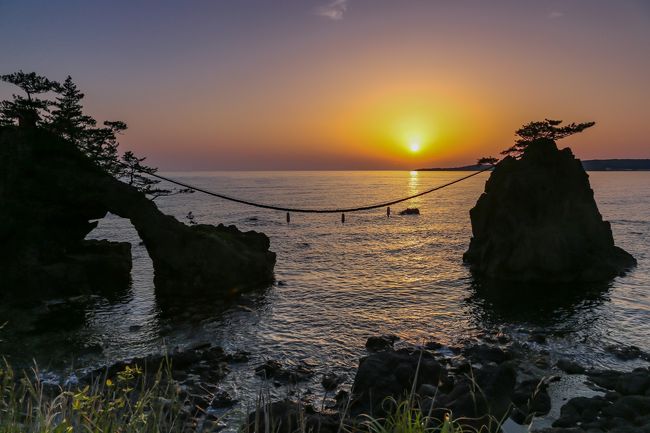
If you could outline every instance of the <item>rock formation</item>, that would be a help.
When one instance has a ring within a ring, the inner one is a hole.
[[[129,244],[101,241],[85,241],[85,236],[97,225],[89,221],[102,218],[109,212],[130,220],[140,235],[153,262],[157,292],[181,296],[191,293],[216,293],[230,295],[244,289],[272,281],[275,256],[269,249],[269,238],[260,232],[240,232],[236,227],[203,225],[187,226],[171,216],[162,214],[145,195],[107,174],[98,168],[71,144],[43,130],[11,127],[0,128],[0,274],[2,278],[0,296],[6,293],[30,293],[35,290],[59,295],[67,291],[78,292],[101,285],[114,289],[129,282],[131,263]]]
[[[602,219],[589,184],[588,176],[569,148],[559,150],[553,140],[539,139],[530,144],[519,158],[507,157],[496,166],[485,186],[485,190],[470,213],[473,236],[468,250],[463,257],[475,274],[495,279],[528,282],[590,282],[613,278],[637,263],[632,256],[614,244],[610,224]]]

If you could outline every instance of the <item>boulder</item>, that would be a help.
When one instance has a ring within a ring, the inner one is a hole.
[[[422,351],[413,351],[406,349],[395,351],[383,351],[375,353],[361,359],[352,387],[352,401],[351,409],[354,414],[364,413],[378,415],[382,414],[386,408],[383,405],[387,397],[392,397],[398,400],[408,395],[411,390],[420,388],[424,384],[438,386],[447,373],[430,353]]]
[[[321,384],[326,391],[332,391],[336,389],[339,384],[343,382],[345,378],[342,376],[332,372],[324,374],[321,380]]]
[[[586,368],[578,363],[572,360],[566,358],[562,358],[557,361],[556,366],[561,370],[568,374],[583,374],[586,372]]]
[[[309,366],[303,363],[292,365],[284,365],[280,362],[276,360],[269,360],[255,368],[255,374],[265,379],[274,379],[280,383],[292,383],[294,384],[308,379],[313,376],[313,372]]]
[[[437,408],[443,408],[452,412],[455,418],[471,418],[475,420],[474,427],[478,430],[489,421],[489,416],[501,420],[512,407],[512,400],[515,390],[517,374],[513,364],[508,361],[498,365],[487,365],[473,371],[473,376],[465,376],[456,381],[452,390],[447,394],[440,397],[436,402]]]
[[[486,344],[474,344],[476,345],[471,345],[463,349],[463,354],[476,362],[482,363],[493,362],[498,364],[512,359],[514,354],[497,346]]]
[[[407,208],[399,212],[400,215],[419,215],[420,213],[419,209],[417,208]]]
[[[387,350],[392,350],[395,342],[401,339],[395,335],[382,335],[380,336],[372,336],[368,338],[365,345],[366,349],[370,352],[377,352]]]
[[[525,282],[587,282],[607,280],[619,275],[637,263],[631,255],[615,245],[610,224],[602,219],[597,207],[587,174],[569,148],[559,150],[553,140],[540,139],[531,143],[519,158],[507,157],[497,164],[485,186],[485,191],[471,211],[472,237],[469,248],[463,258],[474,274],[492,279]]]
[[[92,220],[101,219],[109,212],[130,220],[144,243],[153,263],[157,296],[164,295],[175,298],[205,293],[230,296],[248,288],[258,287],[272,281],[275,256],[269,249],[269,238],[260,232],[240,232],[235,226],[187,225],[159,211],[155,204],[139,191],[107,174],[96,166],[72,144],[44,130],[2,126],[0,130],[0,272],[3,276],[1,296],[8,293],[32,296],[36,290],[58,296],[67,291],[78,292],[94,288],[96,281],[109,285],[128,285],[130,277],[130,249],[127,244],[83,240],[96,225]]]
[[[632,345],[628,346],[624,345],[609,345],[604,349],[608,352],[612,354],[617,358],[621,360],[627,361],[637,359],[643,359],[650,362],[650,354],[646,353],[636,346]]]

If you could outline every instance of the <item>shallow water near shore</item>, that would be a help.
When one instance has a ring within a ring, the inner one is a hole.
[[[568,356],[586,365],[630,370],[638,361],[620,361],[604,349],[608,344],[634,345],[650,353],[650,263],[646,246],[650,240],[650,172],[591,172],[590,179],[600,211],[611,222],[616,244],[637,257],[638,267],[607,284],[532,293],[525,287],[498,294],[476,285],[461,259],[472,233],[468,213],[482,191],[488,173],[393,208],[393,216],[386,218],[385,209],[346,215],[345,225],[337,214],[293,214],[288,225],[284,213],[255,209],[196,193],[157,199],[159,208],[183,221],[190,210],[198,223],[233,224],[243,230],[259,230],[271,237],[271,249],[277,253],[276,283],[225,306],[216,301],[184,299],[182,294],[170,305],[158,305],[154,291],[151,262],[129,222],[109,215],[89,237],[131,242],[134,261],[131,289],[110,299],[102,296],[52,301],[46,307],[0,305],[0,322],[9,321],[0,334],[0,351],[15,362],[25,364],[34,358],[43,369],[59,374],[73,367],[89,367],[160,351],[165,347],[184,346],[205,342],[251,353],[251,362],[234,370],[222,385],[245,403],[259,386],[252,367],[268,359],[309,363],[317,372],[333,371],[347,375],[351,380],[368,336],[386,333],[398,334],[406,343],[419,343],[432,340],[451,345],[488,333],[503,332],[525,342],[532,331],[543,328],[549,333],[547,348],[555,357]],[[242,172],[164,173],[170,177],[214,191],[271,204],[301,207],[339,207],[373,203],[416,193],[468,174],[460,172],[385,172]],[[407,206],[420,208],[421,215],[400,216],[396,213]]]

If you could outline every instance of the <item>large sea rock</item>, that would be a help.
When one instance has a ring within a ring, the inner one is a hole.
[[[629,253],[615,245],[609,222],[604,221],[597,207],[587,173],[569,148],[559,150],[553,140],[541,139],[531,143],[520,158],[507,157],[496,166],[485,186],[485,190],[470,213],[473,236],[468,250],[463,257],[475,274],[495,279],[528,282],[586,282],[607,280],[621,274],[637,263]]]
[[[131,252],[129,243],[84,240],[97,223],[93,221],[102,218],[109,212],[130,220],[144,243],[153,263],[157,294],[178,297],[207,293],[228,296],[272,281],[276,254],[269,250],[269,238],[262,233],[240,231],[235,226],[186,225],[171,216],[163,214],[144,194],[100,170],[73,145],[43,130],[4,126],[0,131],[0,285],[0,296],[5,295],[33,297],[35,293],[57,295],[82,292],[104,287],[111,291],[129,284],[131,265]]]

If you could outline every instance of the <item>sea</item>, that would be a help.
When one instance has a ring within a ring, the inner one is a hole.
[[[181,291],[177,292],[179,308],[171,313],[157,306],[151,261],[130,221],[108,214],[88,237],[131,242],[133,255],[132,286],[118,297],[92,296],[52,300],[43,306],[6,304],[0,305],[0,352],[15,364],[37,364],[43,375],[64,380],[83,370],[134,357],[206,343],[222,346],[229,351],[243,350],[250,353],[250,362],[234,369],[219,386],[240,401],[240,409],[253,400],[263,382],[252,373],[255,366],[272,359],[288,364],[309,365],[316,373],[313,383],[304,384],[318,394],[320,373],[331,372],[343,375],[350,384],[369,335],[396,334],[402,345],[417,345],[434,340],[447,346],[460,345],[488,334],[505,334],[536,348],[529,335],[543,329],[549,337],[538,349],[550,352],[553,358],[567,357],[589,366],[630,370],[645,361],[619,359],[606,349],[610,346],[633,346],[650,353],[650,172],[589,172],[589,177],[601,215],[610,222],[616,244],[635,256],[639,266],[610,282],[561,292],[522,288],[504,295],[482,290],[461,260],[471,237],[470,211],[483,191],[488,172],[424,196],[393,206],[389,219],[385,208],[346,214],[344,224],[339,214],[292,214],[288,224],[284,212],[253,208],[196,192],[157,198],[155,202],[162,211],[190,224],[190,211],[196,223],[236,225],[239,229],[266,232],[277,255],[274,283],[226,304],[220,301],[194,303]],[[169,172],[164,175],[201,188],[254,201],[288,207],[335,208],[359,206],[411,195],[470,174],[465,172],[353,171],[320,171],[222,172]],[[420,215],[398,215],[406,207],[419,208]]]

